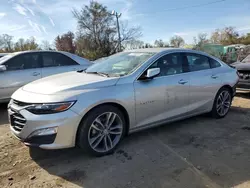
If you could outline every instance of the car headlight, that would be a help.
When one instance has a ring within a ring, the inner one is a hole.
[[[68,102],[56,103],[40,104],[33,104],[25,109],[34,114],[50,114],[57,113],[65,111],[69,109],[74,105],[76,101],[72,101]]]

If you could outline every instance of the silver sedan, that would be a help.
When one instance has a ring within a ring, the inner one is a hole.
[[[14,93],[8,107],[9,116],[11,124],[10,128],[13,134],[27,145],[33,145],[45,149],[57,149],[78,146],[93,155],[100,156],[113,152],[125,135],[137,131],[205,113],[209,113],[216,118],[223,118],[228,112],[235,93],[235,86],[238,81],[238,76],[236,70],[228,66],[218,59],[202,52],[182,49],[162,49],[142,49],[123,52],[106,58],[83,71],[65,73],[45,78],[26,85]]]
[[[93,64],[86,59],[85,59],[73,54],[67,52],[53,51],[25,51],[23,52],[18,52],[9,54],[5,54],[5,56],[0,59],[0,103],[7,102],[10,98],[14,91],[28,83],[41,78],[60,73],[65,72],[84,69]]]

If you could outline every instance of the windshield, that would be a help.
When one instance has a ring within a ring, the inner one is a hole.
[[[250,63],[250,55],[249,55],[244,59],[241,61],[244,63]]]
[[[119,76],[123,76],[131,73],[132,72],[139,66],[147,60],[154,55],[154,53],[142,52],[144,53],[138,52],[122,52],[124,53],[120,53],[98,60],[98,63],[95,64],[89,67],[86,71],[86,73],[96,72],[110,75]]]

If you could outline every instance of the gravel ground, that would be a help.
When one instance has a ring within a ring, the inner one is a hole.
[[[115,153],[111,155],[99,158],[95,158],[85,155],[78,149],[73,149],[49,151],[26,147],[12,136],[9,130],[6,111],[6,105],[0,105],[0,187],[72,187],[97,188],[101,187],[114,188],[132,188],[141,187],[145,188],[162,187],[169,187],[173,188],[182,187],[198,188],[207,187],[234,187],[241,188],[250,187],[250,93],[239,93],[235,98],[230,113],[223,119],[216,120],[205,116],[201,116],[132,134],[125,139]]]

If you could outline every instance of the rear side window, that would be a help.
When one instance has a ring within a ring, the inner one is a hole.
[[[186,56],[188,63],[189,71],[198,71],[203,70],[210,69],[210,67],[209,58],[205,56],[197,54],[187,53]]]
[[[210,64],[211,68],[216,68],[221,66],[221,64],[217,61],[211,58],[208,60],[210,60]]]
[[[79,64],[75,62],[75,61],[70,58],[65,56],[65,55],[59,53],[54,53],[50,52],[46,53],[43,53],[42,55],[43,63],[43,67],[51,67],[64,66],[77,65]]]
[[[38,53],[28,53],[26,54],[22,54],[12,58],[5,63],[4,64],[9,71],[17,70],[30,69],[39,68],[41,67],[39,55]]]

